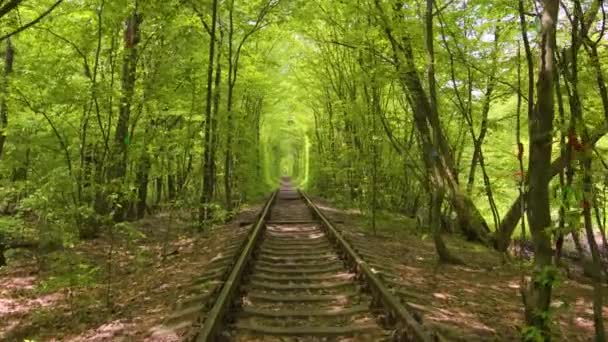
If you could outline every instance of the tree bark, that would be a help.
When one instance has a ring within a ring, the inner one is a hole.
[[[215,161],[212,158],[212,147],[213,143],[212,118],[213,84],[215,50],[218,0],[213,0],[212,5],[212,19],[209,46],[207,77],[207,83],[204,130],[204,140],[202,190],[200,203],[199,220],[199,225],[203,226],[205,222],[209,219],[209,206],[212,200],[213,194],[213,186],[215,181],[214,172],[214,165]]]
[[[584,191],[583,210],[584,225],[587,239],[592,255],[593,300],[594,323],[595,329],[596,341],[606,341],[603,314],[603,276],[602,261],[599,249],[595,237],[592,226],[592,218],[591,209],[594,204],[594,188],[592,178],[592,150],[586,147],[583,158],[583,187]],[[583,141],[585,144],[585,137]]]
[[[14,58],[14,49],[12,45],[11,39],[10,38],[6,40],[6,48],[4,56],[4,70],[1,81],[0,86],[1,97],[0,100],[0,161],[2,158],[3,153],[3,149],[6,139],[5,130],[8,124],[8,106],[9,84],[9,77],[12,72],[13,68]]]
[[[119,194],[118,203],[114,209],[114,221],[123,221],[128,208],[127,202],[124,198],[122,186],[126,175],[128,155],[127,150],[130,143],[129,138],[129,124],[133,97],[135,92],[136,74],[138,54],[137,48],[140,37],[139,26],[141,22],[141,18],[136,8],[131,15],[126,21],[126,25],[124,33],[124,45],[122,75],[121,98],[119,110],[119,117],[116,126],[114,141],[114,154],[111,166],[109,170],[109,176],[110,180],[116,181],[115,190]]]
[[[219,147],[219,136],[218,121],[220,110],[221,89],[222,75],[222,51],[221,47],[224,39],[224,34],[223,30],[220,30],[220,38],[218,42],[219,46],[215,62],[216,63],[214,85],[215,92],[213,98],[212,127],[212,140],[210,158],[211,158],[212,172],[213,178],[211,194],[215,198],[216,188],[217,166],[216,157]],[[212,216],[212,211],[209,211],[210,217]]]
[[[168,158],[167,163],[167,199],[170,203],[176,199],[176,183],[175,174],[173,168],[173,160],[172,158]]]
[[[429,103],[433,119],[429,120],[430,124],[433,128],[434,134],[433,140],[435,143],[445,141],[439,119],[439,113],[436,90],[435,67],[434,38],[434,27],[433,16],[434,0],[426,0],[426,7],[425,21],[426,25],[426,44],[428,59],[428,64],[427,75],[429,86]],[[436,179],[430,181],[432,197],[431,198],[430,209],[434,243],[440,262],[445,263],[458,264],[463,263],[450,252],[441,235],[441,207],[444,199],[445,191],[444,187],[439,185],[444,183],[439,173],[434,172],[427,175]],[[445,152],[451,153],[450,149],[445,149]],[[435,126],[432,124],[435,120]]]
[[[530,152],[528,168],[529,176],[529,197],[527,214],[534,247],[534,276],[524,292],[525,316],[528,325],[539,329],[544,338],[550,339],[550,332],[549,321],[546,314],[549,308],[552,288],[552,280],[546,278],[550,277],[552,262],[552,253],[550,232],[551,222],[549,192],[549,182],[551,177],[548,171],[551,165],[552,136],[554,112],[554,99],[553,94],[555,35],[559,4],[559,0],[543,0],[544,7],[541,19],[541,30],[539,39],[540,57],[537,87],[536,109],[529,114],[529,148]]]
[[[110,179],[123,179],[126,173],[127,161],[127,150],[129,143],[129,130],[128,132],[130,118],[132,101],[135,89],[137,60],[137,46],[139,42],[139,27],[141,19],[136,9],[126,21],[126,27],[124,33],[124,48],[122,78],[122,86],[120,108],[118,121],[116,127],[114,147],[115,158],[111,172]]]
[[[137,218],[140,219],[144,218],[147,206],[148,185],[149,179],[150,162],[150,158],[147,152],[148,151],[144,151],[140,161],[136,177],[137,181],[138,192],[138,196],[136,210]]]
[[[158,206],[159,206],[162,200],[162,196],[163,182],[162,176],[158,176],[155,181],[156,185],[155,194],[156,198],[155,199],[155,205]]]
[[[226,204],[226,208],[228,211],[232,210],[232,186],[231,182],[232,178],[232,169],[233,161],[232,152],[233,127],[234,125],[232,116],[233,98],[234,88],[236,84],[236,76],[238,73],[238,65],[235,65],[233,57],[234,53],[233,41],[234,37],[234,5],[235,1],[231,0],[229,7],[229,22],[228,45],[228,83],[227,106],[227,118],[226,145],[224,167],[224,187]]]
[[[559,181],[561,192],[561,201],[559,209],[558,228],[558,232],[555,247],[555,263],[558,267],[561,266],[561,260],[564,240],[564,236],[566,231],[566,216],[567,206],[566,202],[567,198],[565,173],[563,169],[559,173]],[[561,88],[560,73],[558,72],[555,76],[555,89],[558,106],[560,131],[560,152],[563,156],[567,153],[566,136],[567,131],[565,127],[566,124],[564,107]]]

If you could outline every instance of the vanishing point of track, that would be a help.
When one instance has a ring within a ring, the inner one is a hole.
[[[273,193],[258,216],[213,305],[196,337],[196,341],[417,341],[433,341],[439,338],[423,328],[405,308],[396,297],[392,295],[370,268],[305,194],[294,190],[286,179],[280,189]]]

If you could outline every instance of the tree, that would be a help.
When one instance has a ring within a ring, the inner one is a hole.
[[[6,40],[6,47],[4,55],[4,71],[2,77],[2,83],[1,90],[2,96],[0,100],[0,161],[2,157],[2,153],[6,138],[6,134],[4,132],[7,126],[8,122],[8,118],[9,112],[8,108],[9,82],[9,77],[12,72],[13,68],[14,58],[14,49],[11,42],[10,38]]]
[[[212,7],[212,14],[209,47],[209,53],[207,70],[206,99],[205,111],[204,134],[205,139],[203,148],[204,152],[203,159],[203,173],[201,199],[200,203],[201,207],[199,215],[199,224],[203,225],[210,217],[210,210],[209,206],[213,196],[213,188],[215,180],[214,168],[215,161],[213,157],[213,151],[212,110],[213,88],[214,63],[215,53],[218,0],[213,0]]]
[[[555,72],[553,55],[556,48],[556,28],[558,16],[559,1],[551,0],[545,0],[541,20],[541,30],[539,38],[540,55],[535,109],[529,113],[530,154],[528,168],[529,177],[528,214],[528,220],[533,241],[535,254],[534,261],[535,274],[523,296],[526,312],[526,323],[538,329],[544,338],[550,338],[549,321],[546,314],[550,304],[552,285],[555,271],[552,266],[552,258],[551,239],[549,232],[552,225],[551,221],[549,191],[549,182],[551,178],[547,171],[551,165],[551,157],[554,111],[553,81]]]
[[[257,32],[267,26],[266,18],[271,11],[280,4],[280,0],[264,1],[261,6],[251,28],[245,30],[238,42],[235,33],[234,15],[235,9],[235,0],[231,0],[228,7],[229,15],[228,42],[228,56],[227,54],[228,70],[227,113],[226,120],[227,124],[226,129],[226,145],[224,169],[224,188],[226,200],[226,208],[230,211],[233,207],[232,184],[234,159],[233,152],[233,132],[234,128],[233,117],[234,93],[239,74],[239,66],[242,50],[247,41]]]
[[[432,167],[441,184],[439,184],[448,197],[458,215],[461,226],[469,238],[489,244],[489,229],[483,217],[469,197],[459,189],[457,175],[455,171],[453,157],[446,138],[443,132],[437,111],[433,109],[432,102],[433,95],[429,96],[425,91],[417,71],[410,37],[403,33],[398,37],[391,23],[400,18],[400,5],[395,6],[396,10],[392,20],[388,17],[382,4],[376,0],[375,3],[381,18],[381,24],[392,47],[396,69],[404,88],[408,93],[413,102],[413,108],[417,130],[427,145],[424,149],[423,156],[428,167]]]
[[[116,126],[114,142],[113,165],[110,171],[110,179],[115,180],[122,184],[127,170],[128,149],[130,142],[129,128],[133,98],[135,89],[138,54],[137,46],[140,41],[140,30],[141,18],[136,7],[125,23],[124,38],[124,47],[122,71],[121,84],[122,84],[119,115]],[[125,200],[115,210],[115,219],[119,221],[125,219]]]

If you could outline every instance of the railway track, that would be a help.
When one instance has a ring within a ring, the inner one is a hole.
[[[341,236],[308,197],[292,188],[287,181],[270,197],[252,228],[201,329],[195,337],[195,341],[432,341],[437,339],[422,327],[387,289],[355,251]]]

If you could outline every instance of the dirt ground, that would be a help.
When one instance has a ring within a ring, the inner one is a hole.
[[[348,238],[363,238],[368,247],[391,257],[386,263],[392,263],[399,272],[399,296],[411,310],[421,315],[425,324],[439,331],[451,340],[472,341],[519,341],[523,320],[523,310],[520,292],[521,274],[528,274],[529,269],[521,265],[517,258],[505,264],[498,253],[454,237],[446,237],[446,242],[452,251],[464,260],[466,265],[462,266],[438,265],[432,238],[416,230],[414,221],[406,217],[390,217],[383,215],[379,222],[376,237],[372,233],[361,214],[355,210],[339,210],[325,202],[321,208],[330,217]],[[583,276],[580,267],[571,267],[570,275],[563,273],[553,293],[552,307],[553,327],[557,341],[592,341],[594,336],[591,280]],[[604,318],[608,317],[608,288],[604,287]]]
[[[175,308],[177,301],[196,289],[190,286],[202,273],[213,258],[221,254],[223,247],[230,243],[230,232],[239,228],[238,221],[253,219],[259,208],[255,206],[243,210],[234,223],[212,228],[208,233],[196,233],[188,224],[190,217],[179,213],[162,213],[136,223],[129,236],[122,236],[116,232],[113,239],[106,232],[101,238],[80,244],[72,249],[46,255],[43,260],[37,260],[33,255],[26,253],[15,255],[9,260],[9,266],[0,269],[0,341],[143,341],[176,340],[177,336],[158,338],[151,334],[161,326],[163,321]],[[112,240],[114,241],[111,263],[108,258]],[[112,285],[108,293],[108,281]]]
[[[192,291],[191,284],[230,242],[231,232],[238,228],[238,222],[217,227],[205,234],[196,233],[190,229],[188,216],[163,213],[134,224],[137,237],[104,236],[96,240],[80,244],[72,249],[53,253],[40,260],[26,253],[14,255],[9,261],[9,266],[0,269],[0,341],[173,341],[180,337],[155,338],[153,333],[174,310],[176,302]],[[413,222],[406,218],[383,217],[379,222],[377,235],[373,236],[366,226],[366,221],[358,212],[335,209],[324,203],[322,207],[349,239],[362,238],[370,249],[382,251],[386,262],[399,270],[399,295],[410,309],[421,315],[425,324],[451,339],[466,341],[518,341],[523,316],[520,293],[521,268],[518,260],[504,264],[497,253],[456,238],[446,238],[449,247],[466,262],[465,266],[437,266],[432,240],[414,228]],[[571,272],[570,278],[564,274],[554,292],[552,307],[555,334],[558,341],[590,341],[593,336],[591,282],[578,272]],[[258,207],[245,209],[236,221],[252,220]],[[114,243],[111,263],[107,260],[112,239]],[[608,306],[604,306],[604,317],[608,317]],[[108,296],[108,281],[112,284]],[[168,238],[165,231],[170,226]]]

